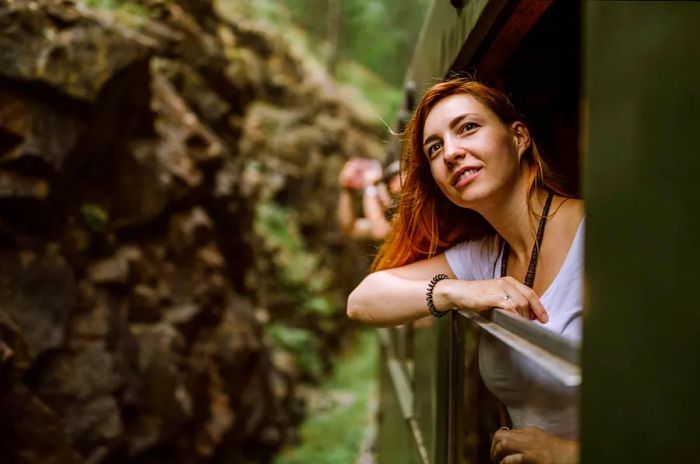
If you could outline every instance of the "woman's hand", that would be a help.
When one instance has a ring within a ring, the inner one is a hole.
[[[341,186],[346,189],[357,190],[363,188],[362,175],[357,159],[351,159],[345,163],[339,175],[338,181]]]
[[[512,277],[508,276],[502,278],[478,281],[469,281],[447,280],[439,283],[448,294],[448,299],[459,309],[474,310],[478,311],[497,307],[520,315],[531,320],[537,319],[544,323],[548,322],[547,312],[536,293],[531,289]]]
[[[360,190],[368,186],[373,185],[380,181],[382,177],[382,169],[381,164],[377,160],[361,158],[354,158],[347,161],[339,174],[338,182],[344,188],[354,190]]]
[[[526,428],[510,430],[504,429],[497,431],[493,438],[491,448],[491,458],[496,462],[502,464],[579,464],[579,447],[578,442],[563,439],[547,433],[536,427],[526,427]]]
[[[363,160],[362,174],[363,186],[366,187],[378,183],[382,178],[382,167],[380,162],[375,160]]]

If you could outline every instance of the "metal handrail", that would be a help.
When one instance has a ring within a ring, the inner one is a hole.
[[[580,386],[582,378],[580,363],[580,346],[576,343],[535,324],[521,317],[497,308],[488,312],[482,313],[459,311],[457,314],[470,320],[483,330],[501,341],[514,350],[525,356],[530,360],[567,386],[573,387]]]
[[[411,387],[411,383],[405,370],[403,369],[392,344],[388,329],[378,329],[378,337],[381,345],[387,356],[387,366],[389,374],[403,418],[407,421],[419,455],[421,460],[422,464],[430,464],[430,461],[423,437],[417,422],[415,414],[414,401],[414,394]]]
[[[500,309],[495,308],[484,312],[453,311],[448,320],[438,321],[436,335],[442,342],[436,358],[437,362],[435,400],[435,428],[431,452],[427,449],[424,434],[418,424],[412,369],[407,369],[406,364],[409,360],[400,355],[404,351],[395,345],[398,341],[391,338],[392,329],[378,329],[378,337],[385,356],[386,371],[402,416],[408,425],[417,456],[422,464],[428,464],[432,461],[453,463],[458,461],[458,450],[460,439],[457,435],[460,418],[456,406],[463,387],[460,371],[464,368],[461,353],[464,347],[458,323],[460,319],[468,321],[522,355],[566,386],[577,387],[581,385],[580,345],[521,317]]]

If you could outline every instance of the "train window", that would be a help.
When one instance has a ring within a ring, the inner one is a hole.
[[[697,27],[700,10],[695,2],[574,2],[567,0],[433,0],[406,79],[415,83],[417,94],[450,73],[472,73],[508,94],[524,115],[548,162],[562,174],[572,194],[580,194],[580,164],[586,168],[586,316],[583,384],[579,345],[498,310],[480,313],[452,312],[448,317],[415,324],[394,339],[404,357],[391,347],[391,336],[383,336],[387,363],[383,363],[381,409],[377,445],[379,462],[472,464],[489,462],[490,436],[503,421],[502,410],[480,378],[479,357],[499,352],[524,367],[523,372],[490,372],[486,383],[497,383],[498,375],[521,375],[521,404],[511,410],[515,422],[524,407],[556,402],[562,413],[560,432],[574,438],[579,423],[582,430],[581,462],[693,462],[699,451],[693,440],[682,440],[682,431],[693,429],[696,421],[698,373],[697,298],[693,291],[697,275],[698,196],[695,185],[698,170],[697,143],[697,109],[700,68]],[[579,395],[585,412],[580,422],[575,419]],[[586,69],[581,69],[581,49],[586,51]],[[582,34],[582,15],[585,19],[586,33]]]
[[[580,3],[573,1],[555,1],[540,15],[532,28],[511,51],[505,47],[494,49],[498,41],[492,40],[489,45],[481,48],[474,59],[477,75],[505,91],[519,110],[524,114],[545,159],[561,176],[573,194],[579,193],[579,166],[580,80],[581,68],[580,64],[581,34]],[[510,21],[522,23],[532,20],[525,12],[519,17]],[[493,70],[494,54],[507,55],[501,57],[502,64]],[[552,2],[520,2],[548,4]],[[513,23],[503,27],[516,27]]]
[[[558,436],[569,439],[578,439],[578,408],[581,376],[578,345],[532,323],[512,317],[499,309],[486,314],[459,313],[479,330],[478,354],[470,347],[463,347],[465,360],[473,359],[459,368],[468,369],[475,356],[479,368],[451,374],[451,386],[463,394],[462,415],[471,415],[472,425],[454,429],[449,447],[454,449],[451,462],[489,462],[488,450],[492,434],[499,426],[542,421],[542,427],[557,431]],[[579,191],[580,42],[580,6],[577,1],[539,2],[539,8],[527,8],[538,2],[520,2],[500,20],[500,28],[494,28],[472,58],[471,66],[479,76],[507,93],[515,105],[523,113],[544,158],[560,175],[565,188],[575,196]],[[489,392],[497,393],[500,398],[509,397],[509,418],[502,412],[505,408],[496,403]],[[515,39],[511,37],[518,28],[528,29]]]
[[[555,401],[562,412],[560,420],[567,423],[562,433],[570,438],[576,437],[578,424],[576,415],[581,377],[578,345],[534,324],[512,317],[499,309],[484,313],[454,313],[442,320],[427,319],[399,328],[385,330],[382,336],[386,366],[382,368],[382,391],[392,390],[394,406],[401,406],[400,414],[383,405],[378,438],[379,462],[396,462],[396,449],[407,450],[400,462],[434,462],[471,463],[490,462],[489,449],[492,433],[508,418],[481,378],[479,364],[487,356],[496,354],[514,360],[509,376],[521,376],[523,408],[512,409],[511,414],[527,414],[526,408],[541,409]],[[579,194],[579,175],[580,15],[578,2],[553,1],[490,2],[475,20],[464,16],[476,11],[474,4],[465,5],[454,31],[446,31],[440,43],[441,56],[451,49],[461,51],[446,74],[475,73],[482,80],[506,92],[524,114],[545,159],[561,176],[564,184],[573,195]],[[467,22],[482,36],[480,44],[466,43],[476,34],[468,32]],[[487,381],[492,389],[500,373],[492,373]],[[433,15],[439,19],[447,16],[436,6]],[[401,432],[396,430],[398,414],[403,416]],[[451,40],[465,40],[465,45],[450,44]],[[471,55],[465,58],[464,49],[472,49]]]

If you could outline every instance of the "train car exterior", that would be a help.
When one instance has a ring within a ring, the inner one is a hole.
[[[497,309],[483,314],[452,312],[444,319],[426,319],[407,325],[378,331],[382,352],[377,453],[379,463],[488,463],[489,432],[498,426],[497,407],[479,380],[475,354],[479,337],[487,333],[530,359],[546,374],[579,391],[582,464],[700,462],[700,446],[694,438],[700,403],[700,311],[695,283],[700,275],[700,194],[694,184],[700,172],[700,145],[697,140],[700,124],[700,2],[531,0],[434,0],[425,21],[405,83],[420,96],[429,85],[451,75],[468,73],[505,90],[528,116],[548,160],[569,179],[568,187],[586,199],[586,251],[584,336],[580,346]]]

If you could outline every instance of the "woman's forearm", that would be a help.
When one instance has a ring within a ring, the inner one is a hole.
[[[408,276],[400,274],[394,270],[381,271],[368,275],[348,297],[347,313],[350,318],[368,324],[380,326],[396,325],[430,315],[426,299],[426,293],[429,282],[428,275],[432,276],[439,273],[452,274],[442,268],[426,267],[420,273]],[[453,309],[480,311],[497,307],[530,319],[538,318],[543,323],[548,322],[548,315],[538,296],[532,290],[508,275],[504,278],[474,281],[460,280],[452,278],[439,281],[433,288],[433,304],[438,311],[445,311]]]
[[[426,290],[430,280],[414,280],[401,277],[387,271],[380,271],[368,275],[349,296],[347,306],[347,314],[352,319],[364,323],[376,326],[385,326],[398,325],[430,315],[426,301]],[[448,295],[448,288],[457,281],[440,281],[433,289],[433,299],[436,309],[442,311],[449,310],[452,305]]]
[[[353,208],[353,203],[352,192],[347,189],[341,189],[339,197],[337,211],[337,220],[341,230],[345,233],[351,233],[355,219],[355,214]]]
[[[368,220],[370,225],[370,233],[372,238],[376,240],[384,239],[390,230],[390,224],[385,217],[385,209],[381,203],[379,198],[376,192],[377,188],[373,186],[375,193],[369,193],[366,188],[363,194],[363,209],[365,216]]]

